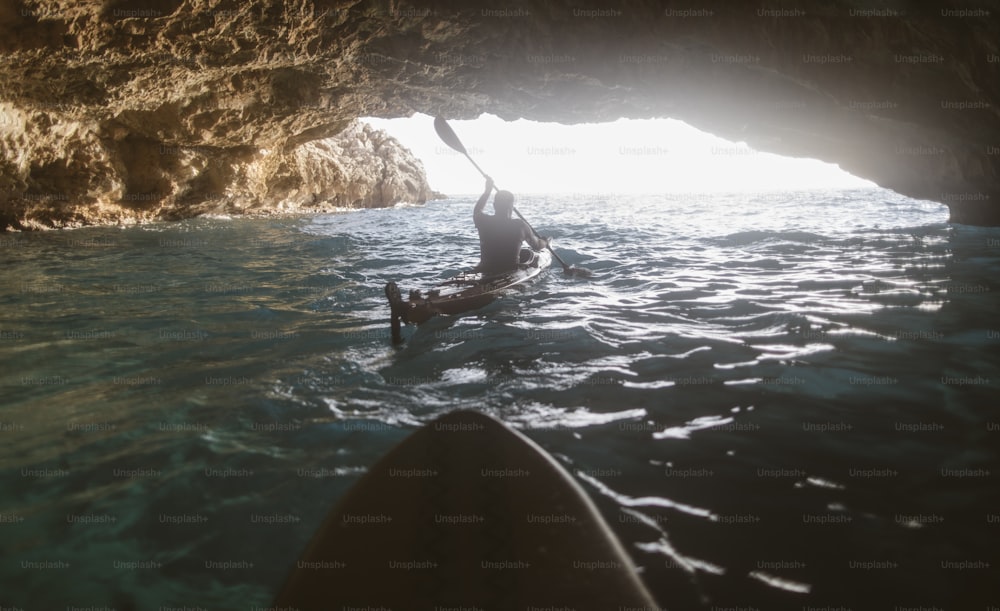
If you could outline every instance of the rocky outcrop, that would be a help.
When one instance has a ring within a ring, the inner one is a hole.
[[[349,156],[366,148],[331,139],[361,116],[406,116],[416,111],[468,119],[483,113],[567,123],[670,116],[765,151],[824,159],[900,193],[947,203],[956,222],[1000,225],[1000,19],[995,10],[948,0],[930,5],[898,1],[871,8],[852,1],[804,0],[785,8],[692,1],[673,7],[637,0],[600,6],[532,1],[483,9],[452,1],[405,5],[395,1],[259,0],[25,0],[0,4],[0,224],[52,225],[159,217],[176,218],[221,209],[231,212],[306,205],[326,200],[353,205],[378,205],[421,187],[416,178],[391,177]]]
[[[100,127],[71,120],[53,125],[45,113],[26,113],[6,108],[13,128],[0,133],[0,144],[6,151],[5,199],[0,224],[12,229],[31,229],[88,224],[128,223],[156,219],[178,219],[209,213],[319,212],[342,208],[386,207],[401,202],[421,203],[441,196],[428,185],[421,162],[395,139],[361,121],[354,121],[335,136],[306,142],[286,149],[168,144],[148,138],[130,137],[123,128],[102,139]]]
[[[384,132],[360,121],[353,121],[336,136],[305,142],[284,153],[280,151],[264,151],[252,156],[247,163],[234,163],[232,176],[219,181],[218,187],[224,189],[219,199],[231,202],[244,211],[267,209],[303,211],[339,208],[362,208],[383,207],[402,202],[419,203],[443,196],[431,189],[426,180],[422,163],[397,141]]]

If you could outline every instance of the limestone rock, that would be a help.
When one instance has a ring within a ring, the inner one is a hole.
[[[957,0],[926,4],[896,0],[868,8],[850,0],[798,0],[792,9],[694,0],[675,7],[636,0],[600,5],[530,1],[489,9],[446,0],[407,5],[394,0],[0,0],[0,226],[42,226],[184,217],[212,210],[296,209],[324,200],[347,205],[379,205],[421,190],[420,178],[378,170],[346,156],[365,148],[331,140],[363,116],[406,116],[416,112],[462,119],[488,112],[504,117],[568,123],[669,116],[767,152],[820,158],[903,194],[947,203],[956,222],[1000,225],[1000,18],[993,2],[974,9]]]
[[[172,220],[210,213],[320,212],[339,208],[384,207],[403,202],[420,203],[443,196],[430,188],[421,162],[391,136],[360,121],[353,121],[334,137],[305,142],[288,150],[169,145],[142,138],[100,138],[95,127],[71,120],[52,125],[45,114],[26,115],[12,109],[6,116],[15,117],[14,129],[0,133],[0,144],[6,153],[2,187],[6,196],[0,223],[14,229],[38,229],[89,224],[130,223],[161,218]]]
[[[324,201],[340,207],[364,208],[383,207],[401,202],[420,203],[440,196],[430,189],[425,177],[422,163],[385,132],[356,120],[336,136],[304,143],[282,157],[274,171],[260,173],[248,167],[248,173],[265,175],[261,190],[266,189],[266,202],[277,202],[278,207],[291,208],[314,207]],[[246,196],[252,197],[254,190]]]

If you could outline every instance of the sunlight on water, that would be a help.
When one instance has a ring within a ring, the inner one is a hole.
[[[824,566],[891,553],[933,568],[941,555],[985,554],[975,525],[958,519],[916,532],[913,515],[944,515],[990,503],[997,493],[981,479],[946,475],[999,465],[988,423],[996,421],[998,255],[996,230],[947,225],[945,208],[875,189],[774,194],[522,195],[517,206],[568,262],[594,271],[590,281],[568,277],[556,266],[532,284],[478,311],[406,329],[403,347],[390,346],[384,283],[423,289],[476,263],[478,246],[468,197],[399,208],[286,219],[201,219],[176,223],[4,237],[3,383],[0,513],[25,525],[6,529],[0,584],[19,584],[13,604],[57,608],[88,597],[103,565],[118,559],[150,559],[168,568],[117,585],[114,595],[93,602],[154,609],[165,600],[198,600],[203,606],[228,607],[233,598],[265,606],[325,511],[377,458],[421,423],[461,406],[491,413],[527,433],[576,474],[643,569],[655,594],[682,607],[761,600],[778,608],[840,586]],[[863,576],[845,598],[879,590],[890,603],[905,585],[941,583],[932,569],[895,573],[878,589]],[[16,564],[56,558],[75,563],[74,581],[54,587],[51,572],[24,573]],[[203,558],[252,558],[254,568],[204,577]],[[248,514],[294,514],[298,526],[243,530]],[[112,515],[110,528],[66,524],[67,515]],[[957,591],[970,583],[950,581],[925,594]]]

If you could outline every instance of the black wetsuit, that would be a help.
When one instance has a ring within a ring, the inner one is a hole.
[[[474,214],[474,221],[479,233],[481,249],[481,260],[476,269],[486,275],[496,274],[510,271],[517,268],[519,261],[519,254],[528,230],[524,222],[518,219],[505,218],[494,215],[488,215],[480,211]]]

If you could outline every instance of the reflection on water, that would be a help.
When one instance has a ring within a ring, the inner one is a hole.
[[[947,562],[991,558],[984,531],[999,499],[986,470],[997,469],[997,271],[997,230],[946,225],[942,207],[876,190],[775,195],[602,198],[523,197],[518,206],[569,262],[595,271],[592,281],[566,277],[556,266],[533,286],[474,313],[407,329],[403,348],[390,347],[383,284],[394,279],[404,290],[427,286],[476,262],[477,246],[468,200],[300,219],[204,219],[168,225],[5,236],[0,353],[4,359],[0,488],[4,565],[0,580],[14,605],[229,606],[234,599],[265,605],[331,503],[376,459],[417,425],[456,407],[480,408],[525,431],[577,475],[625,542],[661,603],[682,608],[706,606],[944,605],[960,594],[984,602],[990,587],[979,572],[944,568]],[[65,572],[37,567],[57,560],[72,565]],[[253,517],[283,515],[280,525]],[[889,571],[867,562],[899,562]]]

